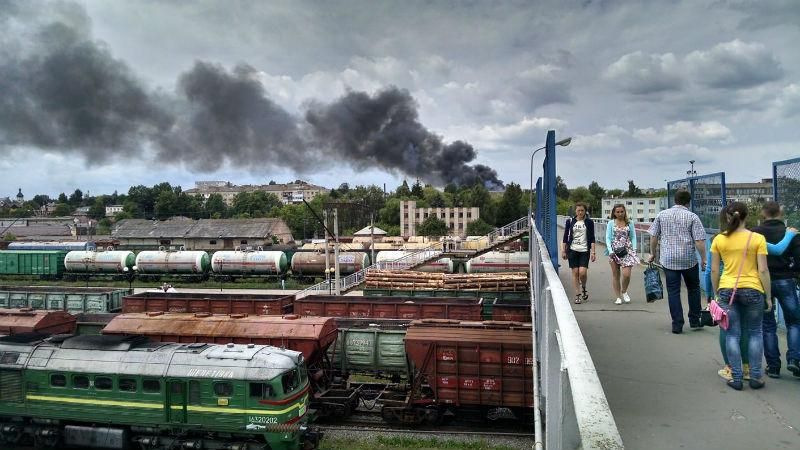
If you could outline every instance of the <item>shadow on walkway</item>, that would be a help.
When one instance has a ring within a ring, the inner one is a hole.
[[[633,300],[630,304],[615,305],[607,256],[599,256],[597,262],[590,264],[588,286],[589,302],[572,306],[591,354],[626,448],[631,450],[706,449],[791,449],[800,447],[800,382],[784,369],[779,380],[766,378],[768,386],[757,392],[746,386],[744,391],[736,392],[727,387],[717,373],[723,364],[718,345],[718,327],[690,330],[687,317],[683,335],[671,335],[671,323],[666,299],[647,304],[644,296],[642,267],[634,268],[629,293]],[[564,260],[559,273],[570,299],[574,298],[571,274]],[[684,314],[688,311],[685,290],[683,294]],[[781,351],[786,352],[785,340],[781,335]]]

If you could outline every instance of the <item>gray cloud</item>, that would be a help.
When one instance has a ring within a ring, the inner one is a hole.
[[[781,79],[784,72],[778,60],[764,45],[757,43],[746,43],[739,40],[719,44],[706,51],[694,51],[686,56],[685,63],[687,68],[697,82],[709,87],[725,89],[739,89],[752,87],[769,82]]]
[[[635,95],[644,95],[657,94],[670,91],[680,91],[685,84],[678,62],[673,54],[669,53],[661,55],[653,54],[644,54],[640,50],[623,56],[609,66],[604,73],[604,77],[612,82],[625,92]]]
[[[777,26],[783,26],[800,27],[800,4],[795,0],[771,0],[767,1],[757,0],[730,0],[724,2],[731,8],[747,15],[740,21],[739,26],[749,29],[758,29],[769,28]]]

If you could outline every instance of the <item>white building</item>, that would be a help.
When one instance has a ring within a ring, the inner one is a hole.
[[[614,205],[621,204],[625,206],[629,219],[634,222],[652,222],[660,211],[668,208],[667,197],[639,197],[635,198],[602,198],[602,218],[610,218]]]
[[[473,207],[433,208],[416,208],[416,201],[400,201],[400,221],[401,235],[405,237],[416,235],[416,228],[427,218],[431,215],[438,218],[446,223],[448,227],[450,235],[465,237],[467,224],[479,219],[479,208]]]
[[[105,215],[108,217],[112,217],[119,213],[123,211],[123,205],[110,205],[105,207]]]
[[[260,191],[275,195],[283,204],[293,204],[302,203],[304,200],[309,201],[318,195],[330,192],[330,190],[326,188],[297,180],[295,183],[263,185],[249,185],[237,186],[229,182],[219,181],[197,181],[195,188],[187,189],[184,193],[194,196],[201,196],[205,201],[213,194],[218,194],[222,196],[224,202],[229,206],[231,206],[237,194],[244,192],[252,193]]]

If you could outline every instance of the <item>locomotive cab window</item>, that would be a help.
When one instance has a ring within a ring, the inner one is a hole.
[[[95,389],[100,390],[111,390],[113,387],[113,382],[111,378],[107,377],[95,377],[94,384]]]
[[[137,382],[135,379],[127,378],[120,378],[118,384],[118,390],[125,392],[135,392],[137,389]]]
[[[273,393],[272,386],[266,383],[249,383],[249,397],[256,399],[267,399],[273,397]]]
[[[88,376],[82,375],[73,376],[72,381],[73,388],[80,389],[88,389],[90,384]]]
[[[52,374],[50,377],[50,385],[54,387],[66,387],[67,382],[66,381],[66,376],[63,374]]]
[[[160,384],[159,380],[149,379],[144,379],[142,383],[142,389],[144,393],[156,393],[156,394],[160,393]]]
[[[293,370],[293,371],[285,373],[282,377],[282,386],[284,393],[289,393],[295,390],[299,385],[299,379],[298,372]]]
[[[218,397],[231,397],[233,394],[233,387],[232,383],[228,382],[215,382],[213,385],[214,394]]]

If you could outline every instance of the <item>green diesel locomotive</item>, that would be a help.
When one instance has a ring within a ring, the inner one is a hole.
[[[10,336],[0,338],[0,448],[21,444],[43,448],[180,449],[245,450],[316,449],[320,435],[306,427],[309,398],[309,382],[301,353],[269,346],[232,344],[225,345],[152,343],[141,337],[79,336],[42,340],[35,336]]]

